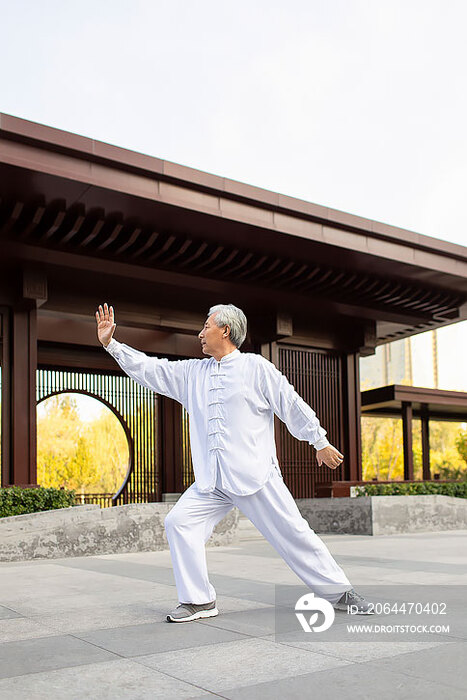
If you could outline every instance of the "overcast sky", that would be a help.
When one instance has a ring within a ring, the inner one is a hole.
[[[318,203],[458,243],[467,244],[465,198],[467,176],[466,3],[455,0],[234,0],[0,0],[0,111]]]

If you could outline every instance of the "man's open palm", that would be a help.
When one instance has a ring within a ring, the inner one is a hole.
[[[100,304],[96,312],[97,332],[98,338],[102,345],[107,346],[111,340],[116,327],[114,320],[114,311],[112,306],[108,307],[107,303],[105,303],[103,308]]]

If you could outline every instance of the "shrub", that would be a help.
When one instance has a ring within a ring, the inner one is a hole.
[[[406,483],[374,484],[363,485],[356,487],[356,496],[362,496],[385,495],[422,495],[435,494],[463,498],[467,498],[467,481],[461,482],[442,483],[426,482]]]
[[[0,488],[0,517],[5,517],[23,514],[69,507],[74,505],[75,497],[75,491],[57,488],[46,488],[42,487],[34,488],[21,488],[13,485],[12,487]]]

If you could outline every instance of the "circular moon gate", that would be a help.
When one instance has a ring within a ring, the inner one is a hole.
[[[107,373],[70,371],[47,369],[37,369],[37,403],[55,394],[68,392],[81,393],[97,399],[107,406],[117,417],[125,432],[128,441],[129,457],[128,469],[122,485],[112,499],[112,505],[147,502],[158,500],[159,474],[157,462],[157,432],[156,428],[157,412],[157,401],[154,393],[137,384],[128,377],[114,375]]]

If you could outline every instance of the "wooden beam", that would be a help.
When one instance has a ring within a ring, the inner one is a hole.
[[[304,302],[309,302],[311,295],[280,289],[261,287],[252,282],[226,280],[221,277],[214,279],[191,274],[150,268],[145,266],[109,260],[103,257],[97,257],[47,249],[4,240],[2,247],[4,257],[16,262],[24,263],[26,261],[92,272],[98,275],[115,275],[120,281],[124,278],[152,282],[159,285],[179,289],[208,292],[212,294],[235,295],[239,301],[251,304],[252,298],[258,306],[263,304],[270,308],[302,309]],[[432,315],[424,313],[410,313],[403,309],[392,310],[331,300],[315,294],[313,298],[315,305],[319,301],[320,316],[335,314],[360,319],[384,321],[416,325],[424,322],[432,321]]]

